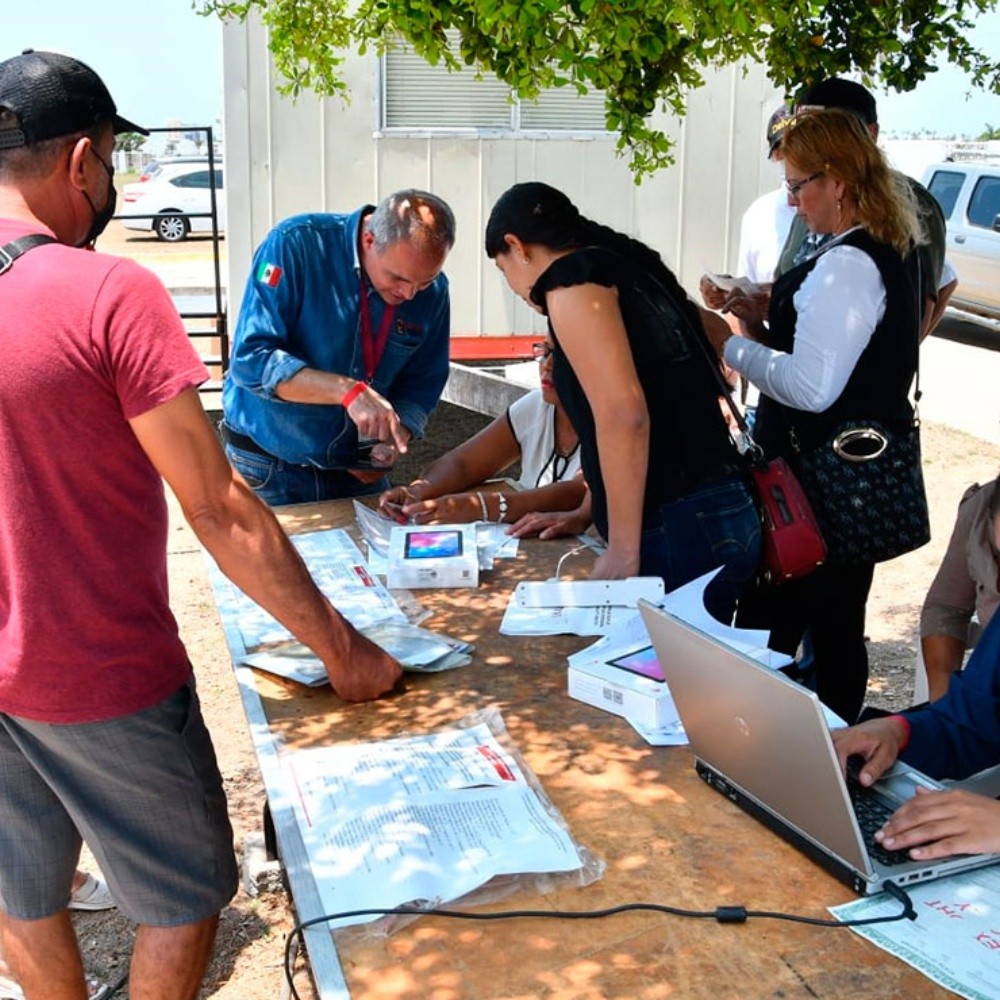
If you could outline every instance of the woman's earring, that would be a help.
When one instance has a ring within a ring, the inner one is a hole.
[[[524,256],[522,260],[524,264],[529,264],[530,260],[528,256]]]

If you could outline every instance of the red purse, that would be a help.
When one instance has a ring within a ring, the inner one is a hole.
[[[768,582],[778,584],[797,579],[810,573],[823,563],[827,554],[827,549],[809,502],[799,482],[785,460],[779,458],[766,462],[757,462],[751,466],[750,472],[762,519],[762,548],[761,571]]]

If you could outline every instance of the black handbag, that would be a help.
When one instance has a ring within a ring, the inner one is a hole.
[[[875,421],[846,421],[818,447],[791,457],[792,465],[809,500],[827,546],[829,560],[846,565],[886,561],[925,545],[930,540],[930,523],[921,465],[919,422],[915,420],[911,426],[896,432]]]
[[[920,262],[918,255],[916,288],[918,325],[913,418],[907,426],[895,429],[874,420],[848,420],[839,425],[820,446],[795,454],[790,461],[810,502],[827,546],[829,561],[849,565],[884,562],[919,548],[930,540],[929,513],[922,472],[919,426],[916,408],[921,396],[919,385],[919,324],[922,313]],[[794,445],[796,438],[793,426],[791,436]]]

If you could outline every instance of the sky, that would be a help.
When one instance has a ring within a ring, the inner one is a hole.
[[[82,60],[97,72],[108,87],[120,112],[128,119],[146,127],[161,127],[177,119],[187,125],[215,126],[222,111],[222,61],[221,20],[196,15],[191,0],[0,0],[0,22],[2,26],[0,60],[30,48],[61,52]]]
[[[3,44],[0,59],[29,47],[59,51],[81,58],[104,78],[123,116],[148,127],[159,127],[177,119],[186,124],[214,126],[222,111],[221,21],[196,15],[191,0],[0,0]],[[976,92],[967,100],[968,85],[962,72],[946,66],[909,94],[877,92],[880,123],[885,134],[915,133],[923,129],[943,137],[979,134],[987,124],[1000,126],[1000,96]],[[986,14],[973,36],[973,41],[990,54],[1000,53],[1000,11]]]

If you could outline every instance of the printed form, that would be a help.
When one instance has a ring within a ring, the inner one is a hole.
[[[457,899],[499,875],[576,871],[583,864],[569,832],[548,811],[512,755],[501,746],[486,724],[469,728],[381,742],[320,748],[290,753],[284,762],[303,840],[324,911],[334,913],[377,907],[393,907],[417,901],[447,901]],[[334,928],[377,920],[379,914],[340,918],[329,923]]]

